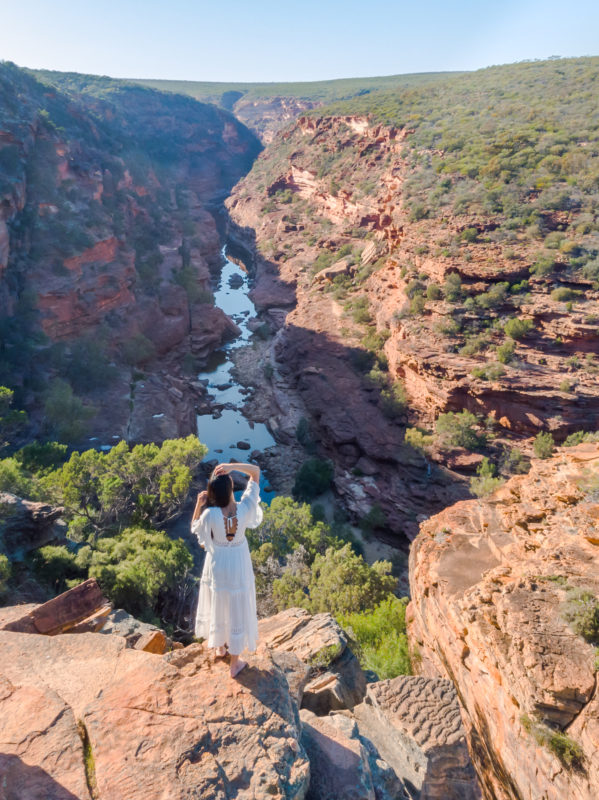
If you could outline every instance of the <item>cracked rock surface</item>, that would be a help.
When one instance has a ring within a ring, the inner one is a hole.
[[[300,741],[298,711],[283,671],[264,650],[249,658],[249,665],[236,680],[230,678],[227,662],[215,660],[199,643],[163,656],[130,649],[122,637],[94,634],[46,636],[0,631],[0,773],[9,793],[2,800],[71,800],[97,797],[109,800],[201,797],[205,799],[266,797],[302,799],[309,782],[309,766]]]
[[[485,797],[494,800],[517,798],[596,800],[599,783],[599,699],[597,695],[597,649],[577,632],[567,617],[578,591],[599,598],[599,445],[590,443],[571,448],[561,448],[552,459],[533,461],[530,474],[514,477],[487,499],[460,502],[424,522],[411,550],[410,563],[411,603],[408,610],[410,636],[421,657],[420,671],[427,676],[441,675],[453,681],[461,704],[470,748]],[[574,762],[563,749],[579,753]]]

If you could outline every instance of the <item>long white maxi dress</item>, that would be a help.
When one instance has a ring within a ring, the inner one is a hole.
[[[192,523],[191,530],[207,551],[201,580],[195,628],[195,635],[206,639],[209,647],[217,647],[227,644],[230,653],[239,654],[246,648],[250,651],[256,650],[258,632],[254,574],[245,531],[258,526],[263,518],[258,483],[251,479],[237,506],[237,531],[230,543],[226,538],[222,508],[212,507],[205,509],[199,519]]]

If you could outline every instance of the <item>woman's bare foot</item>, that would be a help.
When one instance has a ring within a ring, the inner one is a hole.
[[[231,659],[230,674],[233,679],[247,666],[247,662],[246,662],[239,658],[239,656],[232,655]]]
[[[225,656],[226,656],[227,652],[226,646],[223,645],[216,648],[215,652],[217,657],[221,658]]]

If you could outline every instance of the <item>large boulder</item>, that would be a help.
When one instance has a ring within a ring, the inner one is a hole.
[[[456,693],[451,681],[413,676],[399,676],[393,679],[369,684],[365,702],[355,707],[353,713],[361,736],[375,747],[379,755],[391,768],[401,783],[407,796],[427,800],[478,800],[481,796],[473,766],[469,754]]]
[[[366,680],[357,659],[348,645],[347,635],[328,612],[312,615],[302,608],[293,608],[259,621],[259,634],[262,644],[273,649],[293,654],[310,667],[309,679],[303,692],[302,706],[320,715],[326,714],[330,711],[351,708],[363,699],[366,689]]]
[[[161,657],[127,647],[123,637],[94,634],[48,636],[0,631],[0,718],[6,721],[0,728],[2,796],[12,800],[67,799],[90,800],[90,789],[103,800],[183,800],[194,796],[206,800],[229,797],[244,799],[263,797],[302,799],[309,782],[309,765],[301,745],[297,711],[284,674],[266,650],[256,655],[236,680],[230,678],[227,664],[215,658],[199,643]]]
[[[29,501],[7,492],[0,492],[0,542],[4,550],[9,556],[11,561],[21,560],[31,551],[52,543],[61,543],[65,541],[66,533],[66,524],[60,519],[63,509],[38,502]]]
[[[568,621],[567,611],[584,610],[575,597],[599,597],[599,444],[585,444],[560,450],[552,459],[534,460],[529,474],[515,477],[486,499],[461,502],[424,522],[410,553],[410,579],[412,600],[408,610],[409,634],[421,657],[420,669],[424,675],[450,677],[458,692],[471,751],[485,799],[533,798],[590,800],[597,797],[599,782],[599,701],[597,695],[596,649]]]

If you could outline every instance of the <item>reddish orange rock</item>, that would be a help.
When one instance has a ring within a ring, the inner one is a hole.
[[[463,719],[484,796],[489,800],[511,800],[521,798],[596,800],[599,783],[599,713],[595,648],[571,628],[563,611],[580,590],[599,598],[599,547],[594,543],[597,527],[593,503],[599,484],[599,444],[588,444],[562,449],[551,459],[533,461],[530,474],[514,477],[487,499],[458,503],[423,523],[410,555],[411,601],[408,614],[410,640],[421,656],[420,669],[426,676],[440,674],[453,680],[462,705]],[[568,738],[551,740],[555,732]]]

